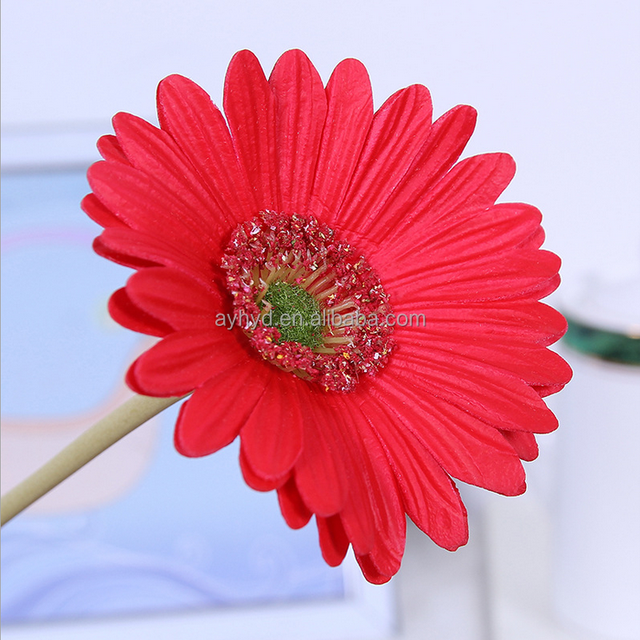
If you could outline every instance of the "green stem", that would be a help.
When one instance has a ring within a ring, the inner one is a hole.
[[[40,468],[2,497],[1,512],[1,522],[2,526],[102,452],[151,418],[181,399],[180,397],[160,398],[136,395],[96,423]]]

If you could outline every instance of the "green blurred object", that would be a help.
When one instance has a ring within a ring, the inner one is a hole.
[[[567,316],[568,329],[564,339],[565,344],[577,351],[608,361],[631,365],[640,366],[640,335],[632,335],[610,331],[591,326]]]

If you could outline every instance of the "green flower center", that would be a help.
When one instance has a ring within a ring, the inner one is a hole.
[[[263,324],[277,328],[281,335],[280,342],[295,342],[313,349],[321,345],[323,341],[321,323],[320,306],[313,296],[300,286],[281,281],[277,281],[270,285],[263,298],[270,305],[264,305],[262,310],[268,312],[263,317]]]

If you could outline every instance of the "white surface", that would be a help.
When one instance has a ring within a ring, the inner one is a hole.
[[[452,553],[439,548],[413,526],[408,528],[407,549],[395,586],[398,596],[398,614],[399,636],[393,640],[489,640],[485,565],[483,533],[473,513],[470,518],[470,540],[467,545]]]
[[[562,616],[596,632],[611,633],[613,637],[640,639],[640,482],[638,471],[638,452],[640,448],[640,367],[613,364],[571,352],[570,361],[574,371],[574,379],[564,393],[564,425],[558,436],[559,453],[563,462],[559,470],[557,486],[557,536],[554,547],[556,565],[555,588],[558,610]]]
[[[640,144],[640,38],[640,4],[629,0],[612,3],[578,0],[548,2],[497,0],[394,0],[272,0],[239,0],[233,3],[208,0],[56,0],[2,0],[2,113],[4,133],[32,135],[33,130],[61,134],[75,128],[109,131],[109,118],[120,109],[153,119],[155,86],[162,77],[177,72],[192,77],[220,101],[224,72],[233,52],[246,47],[255,51],[268,71],[282,51],[298,46],[307,52],[325,79],[341,58],[360,57],[370,71],[378,105],[396,89],[418,81],[432,89],[436,115],[461,102],[476,106],[481,116],[468,152],[509,151],[516,159],[520,172],[503,198],[534,203],[544,212],[549,248],[563,255],[565,281],[590,270],[616,276],[637,271],[640,245]],[[5,167],[20,162],[21,154],[8,147],[2,150]],[[77,157],[83,160],[95,152],[89,137]]]
[[[552,560],[553,529],[549,512],[542,503],[533,499],[523,498],[516,500],[493,499],[485,514],[490,610],[491,640],[609,640],[620,638],[615,635],[599,635],[574,622],[560,620],[555,610],[552,594],[553,565]]]
[[[81,165],[87,166],[100,159],[96,146],[97,139],[107,131],[104,127],[89,127],[86,129],[72,128],[65,130],[40,129],[36,128],[20,131],[3,130],[2,139],[2,168],[14,171],[31,171],[43,168],[51,168]]]

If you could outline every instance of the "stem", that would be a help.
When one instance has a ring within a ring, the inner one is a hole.
[[[136,395],[107,415],[83,433],[49,461],[2,497],[1,514],[1,522],[2,526],[102,452],[151,418],[181,399],[177,397],[163,398]]]

